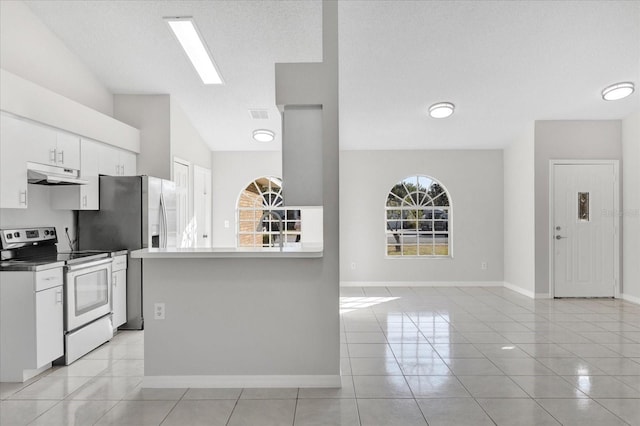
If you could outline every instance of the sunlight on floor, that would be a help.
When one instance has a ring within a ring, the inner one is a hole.
[[[340,297],[340,314],[342,314],[356,310],[369,307],[383,303],[399,299],[401,297],[368,297]]]

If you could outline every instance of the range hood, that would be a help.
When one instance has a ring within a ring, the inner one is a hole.
[[[27,162],[28,183],[32,184],[49,185],[79,185],[88,184],[88,181],[79,178],[79,172],[78,170],[29,162]]]

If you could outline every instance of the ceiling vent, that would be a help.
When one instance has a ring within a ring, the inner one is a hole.
[[[257,119],[255,120],[261,119],[267,119],[269,118],[268,114],[268,110],[264,109],[249,109],[249,112],[252,119]]]

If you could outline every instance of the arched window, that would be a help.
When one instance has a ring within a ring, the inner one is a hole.
[[[275,177],[259,177],[240,192],[237,203],[238,247],[269,247],[279,245],[281,236],[284,242],[295,242],[300,240],[300,211],[285,209],[282,191],[282,179]]]
[[[386,213],[385,225],[386,239],[386,250],[387,256],[423,256],[434,257],[450,255],[450,235],[451,211],[449,194],[443,185],[432,177],[418,175],[408,177],[394,185],[388,194],[385,207]]]

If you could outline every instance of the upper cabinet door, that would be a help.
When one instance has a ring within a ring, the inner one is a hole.
[[[90,140],[83,139],[81,142],[81,177],[90,183],[80,186],[80,207],[84,210],[99,210],[99,177],[98,179],[99,168],[100,144]]]
[[[23,141],[21,149],[25,150],[27,161],[48,165],[57,165],[57,155],[56,151],[57,137],[57,132],[53,129],[29,122],[20,120],[16,120],[20,122],[20,136]]]
[[[56,164],[59,166],[78,170],[81,168],[80,149],[80,137],[72,134],[61,132],[57,132],[56,155]]]
[[[100,153],[99,160],[99,174],[112,176],[116,176],[120,175],[119,153],[119,149],[108,145],[101,145],[99,149]]]
[[[137,174],[137,154],[127,151],[121,150],[120,153],[121,175],[128,176],[133,176]]]
[[[27,208],[27,170],[26,166],[27,158],[27,154],[30,150],[29,138],[26,137],[25,129],[27,128],[27,123],[9,116],[1,115],[0,118],[0,208]]]

